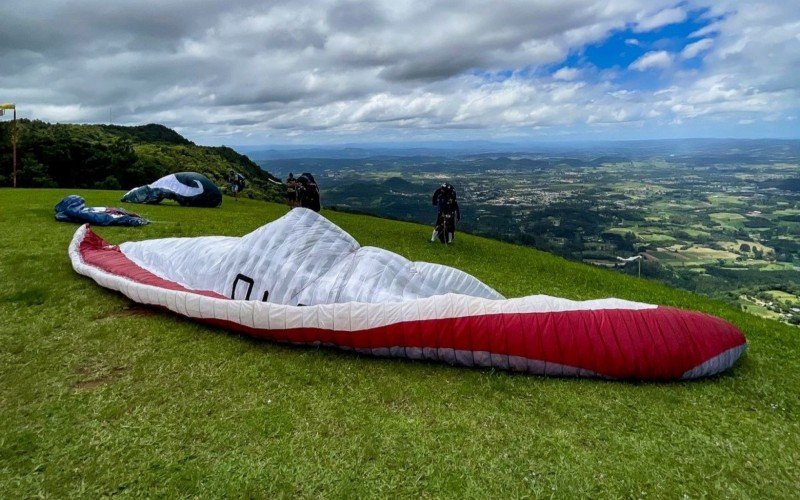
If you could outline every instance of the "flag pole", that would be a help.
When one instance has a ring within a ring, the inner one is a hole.
[[[17,186],[17,139],[16,116],[16,109],[14,106],[13,110],[12,131],[12,155],[13,177],[13,187],[16,188]]]
[[[13,187],[17,188],[17,156],[16,152],[17,146],[17,135],[16,112],[16,106],[12,103],[0,103],[0,115],[2,115],[5,110],[13,110],[12,129],[11,133],[12,149],[12,177]]]

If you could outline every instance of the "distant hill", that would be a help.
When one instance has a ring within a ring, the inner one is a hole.
[[[227,147],[200,147],[164,125],[152,124],[139,126],[52,124],[40,121],[20,120],[18,124],[19,137],[18,152],[18,186],[23,187],[45,187],[127,189],[149,183],[167,174],[182,171],[195,171],[206,175],[219,186],[224,186],[228,170],[232,169],[243,174],[248,180],[244,195],[252,198],[279,201],[283,190],[278,179],[258,166],[247,157]],[[0,186],[11,185],[12,156],[9,121],[0,124]]]
[[[392,177],[382,182],[384,186],[392,190],[400,191],[410,193],[426,193],[430,191],[429,187],[419,184],[413,183],[399,177]]]

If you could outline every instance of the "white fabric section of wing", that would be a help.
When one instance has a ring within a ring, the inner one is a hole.
[[[462,271],[442,265],[411,261],[395,253],[373,247],[361,247],[349,234],[316,212],[298,207],[282,217],[240,238],[225,237],[174,238],[124,243],[119,247],[132,261],[162,278],[177,282],[191,289],[213,291],[236,299],[262,300],[285,305],[309,305],[348,302],[397,302],[451,293],[490,299],[503,299],[501,295],[474,277]]]
[[[204,192],[204,186],[197,180],[192,180],[196,187],[189,186],[180,182],[174,174],[170,174],[148,185],[152,188],[162,188],[173,192],[178,195],[186,197],[191,197],[199,195]]]

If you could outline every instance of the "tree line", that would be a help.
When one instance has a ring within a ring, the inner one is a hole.
[[[278,201],[281,194],[276,178],[263,170],[248,158],[227,147],[212,147],[198,146],[167,127],[155,124],[139,126],[52,124],[37,120],[19,120],[18,125],[17,170],[17,186],[22,187],[43,187],[113,189],[127,189],[149,183],[167,174],[182,171],[196,171],[202,173],[220,185],[224,185],[227,171],[232,169],[243,174],[248,180],[248,194],[253,197]],[[12,182],[11,124],[3,121],[0,125],[0,186],[10,186]]]

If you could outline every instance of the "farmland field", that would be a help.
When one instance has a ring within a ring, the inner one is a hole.
[[[764,316],[800,325],[800,314],[765,295],[759,308],[739,298],[778,288],[788,294],[800,294],[800,194],[791,187],[800,169],[797,152],[781,143],[777,149],[763,148],[748,155],[737,152],[708,159],[701,150],[678,158],[673,155],[639,158],[629,152],[630,160],[563,154],[482,155],[438,158],[371,158],[328,167],[323,159],[313,165],[321,175],[325,204],[344,210],[353,210],[430,224],[436,215],[430,204],[430,194],[442,181],[450,181],[458,189],[463,218],[460,229],[538,248],[570,258],[638,275],[639,265],[621,264],[616,258],[640,254],[645,258],[641,271],[644,276],[727,301],[752,312],[771,311]],[[283,164],[310,167],[301,160],[283,160]],[[267,168],[276,168],[271,162],[261,162]]]

